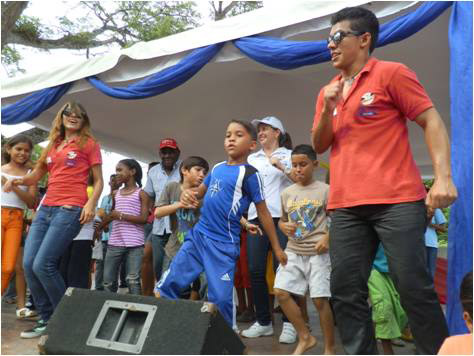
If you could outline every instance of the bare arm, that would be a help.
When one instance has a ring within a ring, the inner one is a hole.
[[[333,133],[332,122],[331,117],[332,113],[329,113],[326,109],[321,112],[320,120],[317,125],[315,129],[312,131],[311,136],[313,147],[318,154],[322,154],[332,145],[333,139]]]
[[[42,163],[38,163],[33,170],[28,174],[23,177],[23,181],[20,185],[26,185],[31,186],[29,185],[34,185],[36,186],[37,184],[43,177],[47,172],[47,168],[46,164]]]
[[[418,116],[415,120],[418,125],[424,129],[425,139],[432,160],[435,179],[433,185],[428,193],[426,200],[426,204],[429,210],[447,207],[453,203],[457,197],[457,190],[452,179],[451,170],[450,153],[449,138],[444,124],[439,114],[435,108],[429,108]]]
[[[26,204],[29,209],[33,209],[34,208],[36,203],[37,187],[36,185],[31,185],[29,186],[27,191],[25,191],[14,185],[12,187],[12,191],[16,193],[19,198],[26,203]]]
[[[99,197],[102,194],[103,187],[102,165],[98,164],[91,167],[92,174],[93,178],[93,193],[84,206],[81,212],[80,221],[81,224],[87,223],[93,219],[95,215],[95,211]]]
[[[259,220],[269,239],[272,249],[275,254],[281,265],[286,265],[287,261],[287,257],[285,253],[282,249],[279,243],[272,217],[267,208],[265,201],[262,201],[256,204],[255,204]]]
[[[175,203],[167,205],[160,206],[155,208],[155,210],[154,215],[157,219],[162,217],[172,215],[170,214],[176,213],[177,209],[184,208],[184,206],[180,201]]]
[[[443,225],[445,224],[429,224],[429,226],[436,230],[438,232],[442,233],[447,232],[447,228]]]
[[[199,187],[191,189],[187,189],[182,192],[180,200],[181,204],[183,204],[183,207],[188,208],[194,208],[194,209],[199,207],[199,202],[204,196],[207,190],[207,186],[205,184],[201,183]]]
[[[148,207],[148,203],[149,197],[143,190],[139,193],[141,204],[141,208],[140,215],[136,215],[126,214],[120,212],[116,210],[111,211],[110,213],[104,220],[107,224],[114,220],[122,220],[136,224],[146,224],[149,212]]]
[[[332,118],[334,110],[342,97],[343,83],[343,79],[333,82],[326,86],[323,93],[323,102],[319,120],[317,125],[312,132],[311,136],[313,147],[318,154],[324,153],[332,144],[334,137],[332,123]]]
[[[45,164],[38,163],[33,171],[21,178],[17,178],[7,181],[4,185],[3,190],[6,192],[11,192],[14,186],[22,185],[31,186],[36,186],[38,182],[47,172],[47,168]]]

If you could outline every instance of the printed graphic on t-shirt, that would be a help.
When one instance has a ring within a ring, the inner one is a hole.
[[[222,188],[221,187],[220,180],[216,178],[211,186],[209,187],[209,191],[211,195],[211,197],[213,197],[220,192]]]
[[[194,225],[197,221],[196,215],[194,209],[179,209],[176,211],[177,223],[177,228],[176,235],[179,242],[181,245],[184,241],[184,238],[186,234]]]
[[[310,199],[304,198],[306,199],[298,200],[288,201],[288,214],[290,221],[296,223],[297,227],[294,237],[296,239],[300,239],[312,232],[316,229],[315,223],[316,217],[321,211],[323,207],[323,201]]]

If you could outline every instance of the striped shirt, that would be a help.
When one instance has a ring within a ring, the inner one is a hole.
[[[136,224],[122,220],[113,220],[112,231],[110,234],[108,244],[112,246],[123,247],[135,247],[144,245],[144,224]],[[141,204],[140,193],[143,189],[136,189],[132,194],[122,195],[122,189],[115,194],[115,210],[121,213],[130,215],[139,216],[141,213]]]

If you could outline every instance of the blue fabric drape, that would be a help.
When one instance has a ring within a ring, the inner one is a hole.
[[[140,81],[125,87],[110,87],[106,84],[96,77],[91,77],[87,78],[89,83],[106,95],[116,98],[133,100],[134,99],[140,99],[158,95],[175,88],[188,80],[194,75],[217,54],[222,47],[224,43],[219,43],[196,49],[178,63],[155,74],[151,75]]]
[[[252,36],[234,40],[234,45],[244,54],[258,62],[271,67],[285,70],[297,68],[306,65],[311,65],[325,62],[330,60],[330,54],[327,48],[326,40],[323,41],[311,42],[289,41],[276,38],[271,38],[263,36]],[[379,38],[376,47],[381,47],[391,43],[400,41],[412,35],[430,23],[445,11],[448,7],[452,5],[452,2],[439,2],[434,1],[424,3],[414,11],[393,20],[380,26]]]
[[[127,87],[110,87],[96,77],[86,78],[92,85],[105,94],[119,99],[141,99],[166,92],[184,83],[200,70],[206,63],[214,57],[224,44],[220,43],[197,49],[175,65]],[[306,65],[321,63],[330,59],[325,41],[313,42],[303,42],[289,41],[259,36],[237,39],[233,43],[244,53],[255,60],[271,67],[282,69],[291,69]],[[432,21],[451,5],[451,2],[427,2],[411,13],[407,14],[381,26],[378,47],[407,38]],[[53,88],[44,89],[2,109],[2,124],[15,124],[32,120],[45,110],[55,104],[70,87],[70,83]]]
[[[13,104],[1,108],[1,123],[9,125],[18,124],[24,122],[31,121],[57,102],[68,91],[72,84],[72,82],[41,90],[34,93],[20,100]]]
[[[466,1],[454,2],[450,21],[449,34],[451,66],[450,71],[451,121],[451,157],[453,178],[458,190],[458,198],[451,208],[448,236],[447,314],[448,325],[451,334],[467,333],[468,331],[462,318],[462,307],[459,299],[460,283],[467,272],[472,271],[473,255],[472,245],[473,233],[473,178],[472,174],[473,152],[472,140],[473,98],[473,90],[472,86],[473,74],[472,69],[473,59],[472,55],[473,47],[473,3]]]

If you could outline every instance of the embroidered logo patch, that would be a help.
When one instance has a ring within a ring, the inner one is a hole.
[[[375,94],[371,93],[372,92],[368,92],[363,95],[362,94],[361,101],[362,105],[369,105],[373,103],[375,98]]]
[[[71,151],[67,153],[66,165],[69,167],[72,167],[76,165],[76,161],[77,153],[73,151]]]

